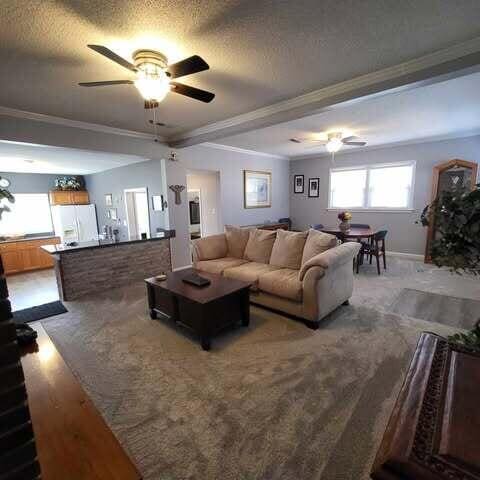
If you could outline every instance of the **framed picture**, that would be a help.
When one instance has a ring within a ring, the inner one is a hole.
[[[319,178],[309,178],[308,193],[308,197],[311,198],[315,198],[319,197]]]
[[[153,211],[164,211],[165,209],[165,204],[164,200],[163,195],[153,195],[152,198],[152,205]]]
[[[108,206],[112,206],[113,204],[113,198],[112,194],[106,194],[105,197],[105,205]]]
[[[118,219],[117,214],[117,209],[115,208],[111,208],[113,209],[109,209],[110,216],[108,217],[113,220],[117,220]]]
[[[304,192],[304,175],[294,175],[294,193],[297,194],[303,194]]]
[[[271,172],[254,171],[244,170],[244,208],[248,209],[251,208],[267,208],[271,207]]]

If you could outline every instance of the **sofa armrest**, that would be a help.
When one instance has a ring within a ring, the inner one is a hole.
[[[226,257],[228,249],[227,246],[226,235],[224,233],[197,239],[192,241],[192,253],[194,262],[205,260],[211,260]]]
[[[328,269],[333,269],[345,263],[353,260],[353,259],[358,253],[361,247],[361,244],[357,242],[347,242],[329,249],[313,257],[302,266],[299,273],[299,280],[303,281],[306,273],[309,269],[315,266],[320,267],[325,270]]]

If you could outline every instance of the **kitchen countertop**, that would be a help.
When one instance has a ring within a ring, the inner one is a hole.
[[[0,244],[10,243],[14,243],[30,241],[39,240],[44,240],[54,238],[56,238],[55,234],[48,234],[46,235],[41,235],[35,236],[37,235],[23,237],[4,239],[6,240],[0,240]]]
[[[175,237],[175,230],[164,230],[164,236],[153,236],[146,239],[138,238],[117,241],[104,239],[95,241],[85,242],[80,242],[75,245],[67,245],[63,244],[51,245],[46,245],[41,247],[42,249],[51,254],[63,254],[76,251],[89,249],[115,247],[114,246],[138,243],[168,239]]]

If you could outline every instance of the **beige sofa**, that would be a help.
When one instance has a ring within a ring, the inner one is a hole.
[[[303,319],[309,328],[317,328],[320,320],[342,304],[347,304],[353,290],[353,276],[352,261],[358,253],[361,245],[355,242],[338,243],[336,237],[314,230],[305,232],[273,231],[232,227],[226,227],[226,233],[203,238],[193,241],[193,263],[195,268],[252,283],[250,301]]]

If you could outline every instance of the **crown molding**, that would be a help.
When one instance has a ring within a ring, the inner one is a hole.
[[[205,142],[198,145],[198,146],[202,146],[221,150],[234,152],[244,154],[278,159],[285,160],[289,160],[288,156],[274,154],[252,150],[221,144],[209,142]]]
[[[412,145],[430,143],[480,136],[480,128],[468,131],[429,137],[425,137],[397,142],[385,143],[385,144],[360,147],[356,147],[348,150],[342,150],[342,149],[335,153],[335,158],[342,156],[354,154],[361,152],[385,149]],[[323,158],[330,158],[331,154],[327,152],[319,152],[306,155],[289,156],[289,161],[311,160]]]
[[[98,132],[117,135],[151,140],[158,138],[162,142],[166,142],[164,137],[156,137],[150,134],[98,124],[80,121],[44,114],[37,113],[1,106],[0,107],[0,115],[42,122],[59,125],[72,128],[78,128]]]
[[[256,129],[321,112],[339,103],[362,99],[398,90],[418,87],[477,71],[480,61],[480,36],[469,41],[408,61],[345,81],[287,100],[218,122],[212,123],[166,139],[170,146],[180,148]]]

